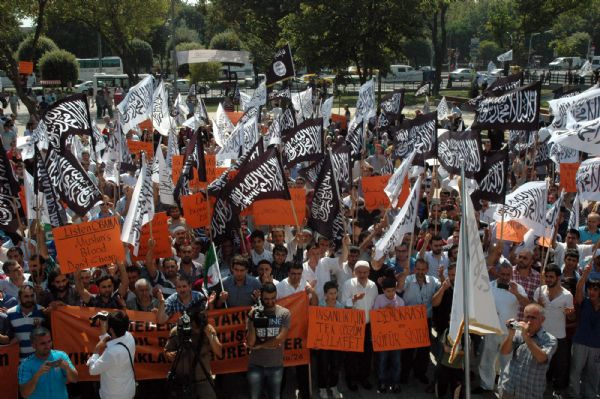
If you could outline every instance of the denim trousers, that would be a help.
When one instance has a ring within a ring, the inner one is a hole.
[[[388,386],[398,384],[400,383],[401,357],[401,350],[390,350],[390,351],[377,352],[378,367],[377,371],[379,384],[384,384]]]
[[[270,399],[280,399],[281,386],[284,370],[283,366],[273,367],[263,367],[256,365],[248,365],[247,377],[249,385],[250,395],[250,399],[259,399],[261,396],[264,381],[266,378],[266,389]]]

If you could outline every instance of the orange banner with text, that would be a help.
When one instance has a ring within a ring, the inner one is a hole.
[[[181,201],[186,222],[191,228],[196,228],[205,227],[210,224],[209,207],[207,203],[206,195],[202,193],[198,193],[196,194],[181,196]]]
[[[123,244],[120,239],[120,224],[116,216],[79,224],[63,226],[52,229],[62,273],[71,273],[81,269],[100,266],[125,260],[125,255]]]
[[[365,204],[365,208],[370,211],[378,209],[387,209],[390,205],[389,199],[384,190],[385,186],[386,187],[391,175],[380,176],[362,177],[362,187]],[[410,193],[410,183],[407,175],[404,181],[399,195],[398,196],[397,208],[400,208],[404,203]]]
[[[565,190],[565,192],[573,193],[577,192],[576,178],[577,170],[579,169],[580,163],[560,163],[560,183],[559,188]]]
[[[0,387],[2,387],[2,397],[8,399],[18,399],[18,378],[19,356],[19,344],[17,343],[6,345],[0,345]]]
[[[308,347],[312,349],[336,350],[343,351],[362,352],[364,348],[365,326],[366,319],[364,310],[346,309],[327,307],[309,306],[308,329]]]
[[[394,308],[385,308],[370,311],[371,330],[373,347],[373,351],[385,351],[430,346],[426,309],[425,305],[419,305],[415,306],[406,306]]]
[[[154,253],[154,259],[172,257],[173,255],[167,221],[168,217],[165,212],[159,212],[154,215],[152,222],[152,234],[155,242]],[[139,243],[138,256],[133,256],[133,247],[130,246],[132,252],[131,253],[134,261],[144,260],[148,250],[148,241],[150,237],[150,223],[147,223],[142,227],[140,240]]]
[[[306,215],[306,192],[304,188],[290,188],[291,201],[279,199],[268,199],[257,201],[252,204],[252,213],[256,225],[302,225]],[[295,209],[292,210],[292,202]],[[296,214],[296,218],[294,218],[294,210]]]

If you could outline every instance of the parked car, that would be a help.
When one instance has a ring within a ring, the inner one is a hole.
[[[470,80],[475,76],[475,72],[473,69],[467,68],[459,68],[454,70],[448,75],[453,79],[451,80],[460,81],[466,80]]]
[[[75,85],[75,91],[78,93],[86,93],[91,89],[94,87],[93,82],[94,81],[86,81],[79,84]]]
[[[591,60],[592,67],[594,71],[600,69],[600,56],[593,56]]]
[[[384,82],[418,82],[423,81],[423,71],[417,70],[411,66],[407,65],[391,65],[390,70],[387,74],[382,80]]]
[[[549,63],[549,69],[552,70],[577,69],[583,65],[584,61],[581,57],[559,57]]]

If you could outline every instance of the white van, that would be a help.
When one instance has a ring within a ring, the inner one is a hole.
[[[592,67],[594,71],[600,69],[600,56],[593,56],[591,60]]]
[[[549,63],[549,69],[554,70],[569,69],[578,69],[583,65],[584,61],[581,57],[558,57],[553,61]]]
[[[417,70],[411,66],[407,65],[391,65],[390,70],[386,76],[382,80],[382,82],[419,82],[423,81],[423,71]]]

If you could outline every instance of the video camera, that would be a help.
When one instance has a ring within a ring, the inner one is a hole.
[[[99,311],[93,316],[89,318],[90,322],[90,325],[94,327],[98,325],[98,321],[106,321],[108,320],[109,312],[105,311]]]
[[[267,328],[269,324],[269,318],[264,312],[264,307],[259,296],[258,303],[250,309],[249,317],[253,324],[255,328]]]

